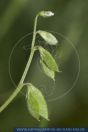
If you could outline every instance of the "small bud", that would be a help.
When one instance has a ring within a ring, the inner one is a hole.
[[[41,11],[39,14],[39,16],[45,17],[49,17],[54,16],[54,13],[50,11]]]

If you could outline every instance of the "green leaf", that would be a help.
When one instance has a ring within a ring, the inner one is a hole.
[[[46,102],[44,98],[44,97],[39,89],[34,86],[35,85],[29,84],[31,85],[27,85],[28,89],[27,94],[27,103],[28,109],[32,116],[38,120],[39,120],[40,115],[41,116],[46,119],[48,120],[48,111]]]
[[[55,60],[49,52],[42,47],[41,46],[39,47],[40,55],[43,62],[44,60],[44,62],[50,70],[59,72],[58,66]]]
[[[40,30],[36,32],[49,44],[52,45],[56,45],[58,42],[56,38],[50,33],[45,31]]]
[[[51,70],[44,64],[42,60],[40,60],[40,62],[44,71],[45,74],[49,77],[55,81],[55,72]]]
[[[49,11],[41,11],[40,13],[39,11],[39,16],[45,17],[44,18],[53,16],[55,14],[53,12]]]
[[[38,103],[34,97],[30,91],[29,93],[30,89],[27,94],[29,95],[27,95],[28,99],[27,97],[27,103],[28,109],[31,115],[38,120],[39,120],[39,107]]]

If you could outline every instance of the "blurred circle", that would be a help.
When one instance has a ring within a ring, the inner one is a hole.
[[[77,82],[79,76],[80,68],[80,62],[79,55],[76,48],[72,42],[67,38],[63,35],[59,33],[51,31],[48,32],[50,32],[57,38],[59,42],[58,43],[56,46],[51,46],[46,43],[41,37],[37,36],[36,43],[36,45],[40,45],[42,46],[50,52],[55,59],[59,67],[60,71],[62,71],[63,72],[56,73],[56,78],[55,76],[56,81],[54,82],[50,79],[47,78],[45,74],[44,78],[39,81],[39,87],[45,96],[48,101],[54,101],[63,97],[66,95],[73,89]],[[23,74],[18,74],[23,72],[27,62],[25,61],[27,60],[30,53],[31,43],[32,37],[32,33],[28,33],[19,40],[14,46],[11,52],[9,59],[9,74],[12,82],[15,88],[17,83],[18,85],[18,79],[19,81],[22,75]],[[42,74],[44,74],[41,66],[39,62],[40,58],[41,57],[38,57],[37,62],[37,66]],[[23,66],[20,66],[20,64],[23,64]]]

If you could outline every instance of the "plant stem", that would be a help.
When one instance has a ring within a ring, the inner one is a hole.
[[[11,95],[0,108],[0,113],[10,104],[17,95],[22,89],[23,87],[23,83],[24,81],[30,66],[34,55],[35,50],[34,47],[36,36],[36,30],[37,24],[38,14],[35,19],[34,27],[33,36],[31,47],[31,52],[26,66],[20,81],[17,87],[13,93]]]
[[[36,33],[37,21],[38,16],[36,16],[35,21],[34,27],[33,36],[31,47],[31,51],[29,59],[24,71],[24,72],[19,84],[22,84],[23,83],[29,68],[34,54],[35,49],[34,51],[34,46],[36,37]]]

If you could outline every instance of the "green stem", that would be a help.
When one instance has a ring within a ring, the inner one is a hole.
[[[31,47],[31,51],[29,59],[25,69],[22,77],[20,81],[21,85],[23,83],[29,68],[34,54],[35,49],[34,48],[35,41],[36,37],[36,33],[37,21],[38,16],[36,16],[35,21],[33,34],[33,38]]]
[[[22,90],[23,86],[24,85],[22,85],[24,81],[30,66],[34,55],[35,50],[34,47],[36,36],[36,32],[37,22],[38,14],[35,19],[34,27],[33,36],[31,47],[31,52],[26,66],[20,81],[17,87],[13,93],[11,95],[0,108],[0,113],[10,104],[20,91]]]

